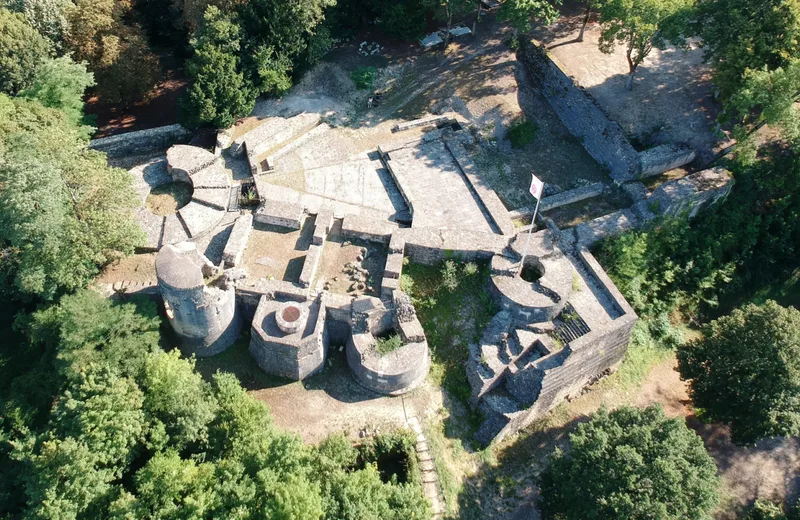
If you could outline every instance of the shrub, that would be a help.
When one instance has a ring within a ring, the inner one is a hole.
[[[587,423],[581,424],[570,436],[570,448],[566,453],[557,451],[541,480],[543,518],[553,518],[561,520],[614,520],[618,519],[637,520],[656,518],[663,520],[708,519],[718,500],[718,479],[714,462],[706,452],[701,439],[680,420],[667,418],[660,407],[636,408],[624,407],[611,412],[601,410]]]
[[[472,262],[469,262],[465,264],[463,270],[465,275],[468,276],[472,276],[476,275],[479,271],[478,265]]]
[[[359,90],[372,90],[374,87],[374,81],[377,70],[373,67],[360,67],[351,72],[351,78]]]
[[[402,338],[397,334],[393,334],[386,337],[380,337],[376,338],[376,349],[380,354],[385,355],[401,347],[403,344]]]
[[[744,520],[788,520],[787,516],[784,512],[782,505],[764,500],[757,500]]]
[[[511,143],[513,148],[521,148],[532,142],[535,138],[538,131],[538,126],[534,123],[523,118],[519,118],[510,125],[507,134],[507,138]]]
[[[452,260],[446,260],[442,265],[441,272],[442,282],[441,280],[442,285],[447,291],[452,292],[456,290],[459,284],[458,269],[457,264]]]

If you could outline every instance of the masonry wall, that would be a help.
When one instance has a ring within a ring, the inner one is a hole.
[[[580,140],[587,151],[593,158],[610,170],[610,175],[617,184],[636,179],[640,171],[639,155],[629,142],[622,129],[617,123],[610,119],[590,96],[576,85],[573,80],[562,71],[545,50],[534,44],[521,40],[517,58],[522,65],[524,82],[520,82],[520,87],[526,86],[540,92],[548,101],[569,132]]]
[[[141,153],[153,150],[165,149],[174,144],[187,141],[190,135],[190,131],[178,124],[138,131],[91,140],[89,146],[92,149],[104,152],[111,157],[116,157]]]
[[[631,331],[636,321],[635,317],[620,318],[616,326],[600,334],[589,334],[573,342],[567,347],[570,351],[562,365],[544,370],[539,395],[535,403],[529,408],[513,415],[507,425],[498,433],[492,442],[498,442],[508,435],[516,433],[551,410],[567,398],[578,394],[587,384],[607,371],[616,369],[625,355]]]
[[[185,352],[195,354],[199,357],[211,356],[220,353],[235,342],[240,333],[242,325],[242,317],[238,310],[234,288],[227,290],[202,287],[185,290],[174,288],[160,281],[159,286],[164,300],[172,312],[171,324],[181,340],[181,347]]]

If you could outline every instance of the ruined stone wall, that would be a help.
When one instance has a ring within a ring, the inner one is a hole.
[[[165,149],[174,144],[188,141],[190,131],[178,124],[138,131],[91,140],[89,146],[92,149],[104,152],[111,157],[138,154],[153,150]]]
[[[428,265],[435,265],[449,258],[462,261],[490,260],[494,254],[501,252],[508,242],[508,238],[500,235],[485,233],[454,230],[439,230],[417,229],[412,228],[397,231],[395,235],[399,233],[398,240],[403,239],[405,243],[405,254],[410,257],[412,262]]]
[[[563,364],[544,370],[542,375],[540,392],[534,404],[530,408],[512,415],[509,421],[492,441],[497,442],[509,435],[514,434],[545,414],[569,397],[578,395],[586,385],[606,372],[616,370],[626,353],[631,331],[636,321],[635,317],[626,316],[604,333],[587,335],[571,343],[566,354]],[[564,358],[565,352],[558,352],[555,357]]]
[[[593,158],[610,170],[610,175],[617,184],[636,179],[640,171],[639,155],[629,142],[621,127],[606,115],[593,98],[577,86],[574,82],[553,60],[546,50],[534,44],[521,40],[517,58],[523,67],[522,74],[525,83],[520,82],[520,87],[533,88],[545,97],[569,132],[580,140],[587,151]]]

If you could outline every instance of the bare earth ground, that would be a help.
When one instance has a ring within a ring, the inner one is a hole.
[[[242,266],[247,270],[249,280],[256,280],[260,278],[297,282],[300,276],[307,251],[312,239],[314,227],[314,218],[306,218],[301,231],[255,223],[244,253]]]
[[[628,69],[624,46],[618,46],[612,54],[603,54],[596,45],[601,31],[594,21],[587,27],[584,42],[576,42],[583,16],[581,8],[576,8],[576,2],[567,2],[563,11],[565,15],[550,27],[536,30],[534,36],[544,44],[563,69],[593,96],[610,116],[621,125],[624,131],[640,145],[651,146],[668,142],[689,142],[697,149],[701,164],[709,162],[720,144],[714,134],[719,107],[714,100],[709,67],[703,63],[703,52],[696,44],[687,53],[672,46],[663,51],[655,48],[636,71],[633,91],[625,90]]]
[[[722,503],[714,517],[719,520],[732,520],[757,497],[784,500],[792,504],[800,492],[800,438],[765,439],[754,446],[736,446],[731,443],[727,428],[718,424],[703,424],[695,418],[686,391],[686,384],[680,380],[674,355],[670,355],[654,366],[639,387],[614,384],[614,377],[603,381],[578,399],[560,406],[544,419],[532,425],[527,432],[495,448],[489,462],[477,465],[478,470],[466,479],[465,492],[460,499],[461,518],[512,519],[538,519],[534,504],[537,497],[536,478],[544,468],[554,448],[566,445],[568,433],[603,406],[613,408],[624,405],[643,407],[659,403],[669,416],[683,418],[701,437],[716,463],[723,482]]]
[[[387,431],[403,427],[407,417],[416,416],[423,421],[433,416],[442,404],[442,390],[428,382],[403,397],[388,397],[375,394],[358,385],[347,366],[345,354],[332,346],[325,370],[299,383],[265,375],[251,358],[247,349],[249,337],[244,334],[243,339],[219,356],[197,360],[197,369],[207,377],[219,370],[230,371],[236,374],[251,394],[268,405],[278,427],[300,436],[305,442],[318,443],[334,432],[344,432],[353,439],[357,439],[362,429],[374,432],[376,428]]]
[[[387,256],[387,248],[370,242],[344,238],[336,232],[341,229],[341,222],[337,221],[331,233],[324,244],[323,253],[316,276],[317,284],[328,284],[328,290],[333,293],[355,295],[366,294],[372,296],[379,296],[382,279]],[[362,291],[352,290],[354,283],[343,270],[348,263],[358,263],[369,272],[369,278],[366,283],[366,290]],[[358,262],[357,258],[361,255],[364,248],[368,252],[363,262]]]

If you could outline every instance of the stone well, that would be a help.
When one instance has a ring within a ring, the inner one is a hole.
[[[491,275],[488,288],[504,308],[511,311],[515,320],[527,323],[538,323],[552,320],[563,308],[572,291],[574,271],[571,263],[554,241],[550,230],[531,235],[528,251],[523,264],[523,253],[528,238],[527,234],[519,234],[511,243],[504,255],[495,255],[491,261]]]

